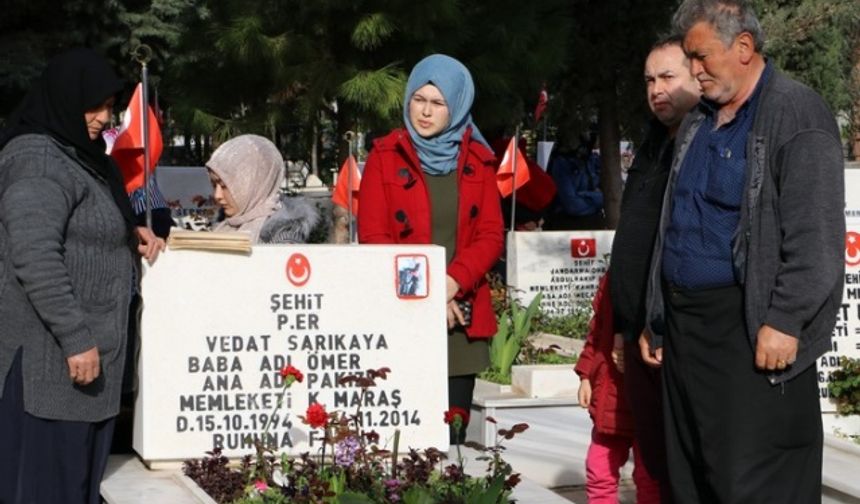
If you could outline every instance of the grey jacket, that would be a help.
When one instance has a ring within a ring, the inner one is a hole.
[[[747,167],[744,197],[741,207],[739,224],[733,240],[733,263],[736,277],[743,286],[746,324],[750,344],[755,348],[758,329],[765,324],[800,339],[796,363],[785,371],[767,374],[768,380],[774,384],[788,380],[802,372],[831,347],[831,335],[843,294],[845,225],[844,216],[844,163],[838,128],[833,115],[821,97],[804,85],[774,71],[764,86],[746,147]],[[702,112],[696,109],[685,118],[678,135],[675,158],[664,198],[661,221],[652,261],[647,300],[649,328],[654,336],[652,347],[661,346],[665,328],[661,270],[663,242],[671,214],[672,195],[682,160],[704,117]]]
[[[60,145],[48,136],[30,134],[14,138],[0,153],[0,322],[0,394],[16,351],[22,349],[24,407],[27,412],[39,418],[95,422],[118,414],[127,335],[127,323],[135,260],[128,245],[126,225],[105,184],[88,174],[73,149]],[[95,347],[99,348],[101,375],[88,386],[77,386],[70,379],[66,358]]]
[[[319,223],[319,213],[312,202],[303,197],[281,195],[280,200],[281,208],[267,218],[259,233],[259,242],[270,244],[302,244],[307,242],[313,230]]]

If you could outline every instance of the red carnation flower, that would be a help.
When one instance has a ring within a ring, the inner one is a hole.
[[[461,407],[450,407],[444,414],[444,419],[445,423],[453,426],[458,429],[469,422],[469,413]]]
[[[313,428],[323,428],[327,425],[328,415],[324,406],[318,403],[313,403],[306,409],[306,416],[304,419],[305,423],[309,425]]]
[[[291,365],[285,365],[280,371],[281,376],[287,379],[287,383],[290,384],[294,381],[301,382],[303,381],[303,375],[298,369]],[[292,379],[289,378],[292,377]]]

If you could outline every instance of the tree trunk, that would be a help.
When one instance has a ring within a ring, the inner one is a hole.
[[[203,154],[202,135],[195,135],[195,156],[196,158],[194,162],[199,165],[205,164],[205,160]]]
[[[204,163],[208,160],[212,152],[211,143],[212,137],[208,134],[203,136],[203,157],[201,158],[201,162]]]
[[[183,157],[181,164],[190,164],[193,157],[192,142],[192,136],[190,132],[186,129],[183,135],[184,138]]]
[[[347,139],[347,132],[352,132],[354,136],[359,132],[356,126],[354,109],[349,104],[338,102],[337,125],[337,169],[341,166],[350,153],[349,148],[349,143]],[[354,138],[357,142],[357,137]]]
[[[310,163],[311,172],[314,176],[319,177],[318,154],[320,141],[319,126],[318,114],[314,114],[314,120],[312,126],[312,141],[310,157],[311,158]]]
[[[613,87],[600,94],[598,106],[598,117],[599,143],[601,159],[601,169],[600,174],[601,186],[604,196],[604,209],[607,229],[616,229],[619,220],[622,191],[621,179],[620,131],[617,104],[617,96]]]
[[[849,143],[848,156],[850,160],[860,159],[860,40],[855,45],[853,53],[852,92],[853,103],[852,106],[852,112],[849,135]]]

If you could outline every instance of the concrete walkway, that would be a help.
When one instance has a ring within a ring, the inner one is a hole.
[[[590,441],[591,421],[586,410],[575,405],[519,408],[511,406],[517,402],[503,394],[503,399],[494,403],[508,406],[496,408],[493,414],[500,427],[509,427],[516,423],[524,422],[530,425],[529,429],[512,440],[505,442],[505,459],[526,478],[547,488],[554,488],[561,495],[574,502],[585,503],[585,458]],[[827,504],[860,504],[860,446],[826,433],[823,457],[823,492],[822,503]],[[629,462],[622,471],[623,482],[620,497],[620,504],[635,504],[635,489],[630,481],[633,463]],[[473,422],[470,427],[470,436],[479,439],[482,435]],[[527,399],[522,402],[535,402]]]
[[[107,504],[151,504],[155,503],[174,504],[209,504],[214,502],[198,488],[187,484],[180,470],[149,470],[135,455],[112,455],[109,460],[107,470],[101,486],[102,497]]]

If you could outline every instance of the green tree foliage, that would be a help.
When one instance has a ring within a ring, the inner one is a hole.
[[[775,62],[776,66],[819,92],[836,112],[849,110],[857,99],[856,90],[852,89],[852,72],[855,62],[853,56],[857,47],[857,36],[860,25],[860,3],[856,0],[756,0],[755,6],[762,22],[766,37],[765,53]]]
[[[0,117],[7,115],[51,55],[69,46],[84,45],[103,50],[130,81],[136,80],[139,68],[131,54],[140,42],[154,49],[149,73],[163,103],[167,105],[177,132],[218,142],[241,132],[256,132],[274,139],[289,156],[305,159],[314,151],[332,152],[344,130],[355,129],[379,134],[400,123],[405,79],[413,64],[428,54],[439,51],[458,58],[471,68],[478,91],[472,113],[483,131],[493,133],[520,124],[531,127],[530,113],[545,82],[552,98],[547,114],[560,142],[573,142],[593,118],[598,118],[605,164],[603,181],[611,224],[618,204],[620,163],[613,149],[620,138],[639,139],[648,116],[641,73],[644,57],[658,34],[666,31],[678,0],[566,0],[470,2],[443,0],[412,2],[381,0],[113,0],[0,0]],[[767,55],[780,67],[822,93],[834,110],[849,112],[858,101],[857,83],[851,81],[851,70],[858,65],[858,0],[754,0],[768,35]]]
[[[611,228],[617,221],[620,198],[620,162],[617,145],[620,138],[640,139],[648,116],[642,72],[645,57],[659,34],[669,32],[671,18],[680,0],[576,0],[570,4],[574,10],[568,57],[551,86],[551,91],[556,91],[554,103],[550,108],[558,132],[557,140],[563,143],[575,143],[577,134],[585,129],[589,120],[598,119],[603,166],[601,181],[605,195],[607,219]],[[753,0],[753,4],[762,22],[767,38],[765,53],[777,66],[822,94],[834,111],[856,118],[856,105],[860,99],[857,80],[852,80],[852,70],[858,67],[858,23],[860,12],[858,0]]]
[[[457,48],[449,51],[467,65],[475,78],[477,93],[473,114],[478,125],[489,133],[503,128],[511,132],[513,126],[521,123],[527,127],[532,125],[530,116],[544,82],[552,81],[569,50],[564,41],[573,27],[571,23],[573,14],[569,8],[570,2],[549,0],[538,2],[524,2],[517,0],[500,0],[495,2],[478,2],[464,7],[464,25],[459,34],[462,38]]]
[[[570,48],[567,58],[551,89],[557,90],[554,117],[558,129],[557,142],[575,148],[580,133],[586,131],[590,121],[597,120],[601,154],[601,186],[604,193],[605,209],[608,227],[614,228],[618,220],[621,194],[621,164],[619,143],[622,138],[639,138],[647,116],[643,75],[644,60],[658,35],[668,29],[671,16],[677,4],[674,0],[576,0],[571,3],[571,18],[574,25],[566,42]]]
[[[158,87],[168,62],[174,57],[186,25],[196,19],[204,19],[209,15],[201,0],[126,0],[118,3],[117,19],[123,29],[109,40],[112,49],[123,64],[124,73],[133,75],[139,72],[140,66],[135,60],[134,54],[137,47],[144,44],[152,49],[152,58],[148,65],[154,87]]]
[[[396,24],[384,13],[365,14],[358,5],[336,1],[257,1],[209,2],[211,16],[191,24],[183,41],[183,50],[169,70],[168,89],[171,95],[183,95],[177,104],[175,116],[185,131],[194,134],[214,134],[217,143],[238,133],[253,132],[267,136],[304,159],[317,140],[319,128],[341,115],[363,113],[369,121],[390,119],[397,106],[405,78],[402,69],[386,60],[379,64],[362,54],[374,51],[394,34]]]
[[[158,84],[159,77],[179,40],[179,35],[190,17],[205,16],[205,10],[198,7],[197,0],[70,0],[62,2],[43,0],[4,0],[0,20],[0,117],[5,116],[19,102],[30,83],[42,70],[48,59],[55,54],[71,47],[80,46],[92,47],[104,53],[130,82],[138,80],[139,66],[131,56],[135,48],[143,42],[153,49],[153,59],[150,63],[154,84]]]
[[[65,2],[54,2],[47,0],[4,0],[0,5],[0,89],[0,117],[7,115],[19,102],[33,78],[39,75],[50,57],[66,48],[81,45],[103,48],[107,38],[106,34],[117,30],[116,8],[103,1],[72,0]]]
[[[288,152],[304,158],[318,143],[320,129],[330,128],[329,138],[337,141],[348,128],[381,133],[401,122],[404,87],[408,71],[419,59],[433,52],[444,52],[460,59],[472,70],[478,90],[474,112],[479,124],[495,129],[518,123],[525,115],[526,105],[532,106],[543,81],[550,75],[566,49],[559,41],[567,30],[560,0],[526,4],[512,0],[474,4],[445,0],[418,3],[371,0],[266,1],[256,0],[240,2],[207,2],[209,16],[189,25],[179,54],[168,69],[167,89],[170,95],[183,94],[175,115],[189,133],[213,133],[218,141],[240,132],[255,132],[271,137]]]
[[[838,116],[845,121],[844,137],[852,140],[860,129],[860,7],[858,0],[757,0],[757,5],[767,37],[765,53],[785,72],[819,92]]]

